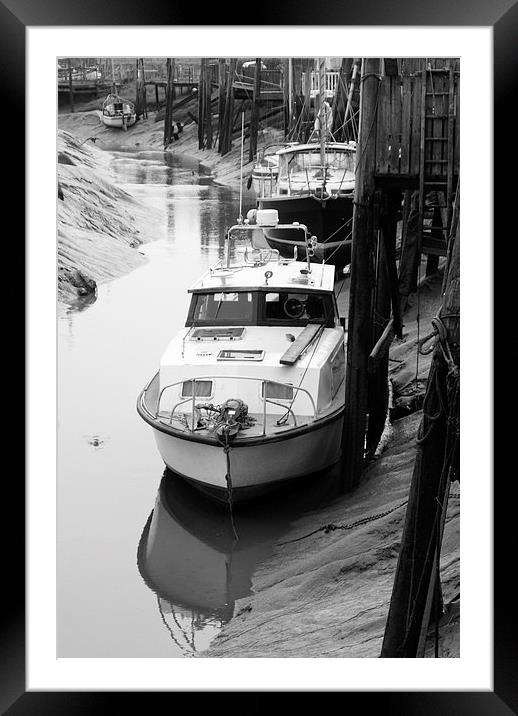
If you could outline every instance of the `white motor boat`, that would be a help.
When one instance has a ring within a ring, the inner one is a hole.
[[[128,100],[122,98],[115,94],[109,94],[103,103],[101,117],[102,121],[106,126],[111,127],[121,128],[125,130],[136,122],[136,113],[134,104]]]
[[[166,465],[204,491],[227,502],[253,497],[295,478],[314,473],[335,463],[340,458],[345,389],[345,341],[334,292],[335,266],[310,263],[313,239],[303,224],[278,225],[277,211],[253,211],[257,223],[242,222],[228,229],[227,258],[204,274],[190,290],[191,300],[185,326],[175,334],[163,354],[159,370],[141,392],[137,404],[138,413],[152,427],[160,454]],[[307,262],[283,258],[274,249],[264,247],[263,231],[274,224],[277,230],[299,231],[307,244]]]

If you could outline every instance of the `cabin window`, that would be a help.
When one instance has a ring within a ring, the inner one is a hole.
[[[325,322],[327,327],[334,327],[334,306],[332,297],[325,294],[289,292],[271,292],[265,294],[264,309],[264,323],[283,323],[291,325],[307,324],[309,322]]]
[[[190,324],[201,325],[252,325],[255,321],[255,302],[252,292],[241,292],[197,293],[193,295],[190,316]]]
[[[266,397],[267,399],[282,400],[292,400],[293,398],[294,390],[292,386],[280,384],[268,381],[262,384],[262,397]]]
[[[280,170],[279,175],[281,179],[286,179],[295,175],[300,174],[304,175],[308,179],[313,179],[317,178],[322,165],[322,159],[319,151],[309,151],[297,153],[293,155],[285,155],[280,163]],[[327,149],[325,155],[325,166],[330,170],[345,172],[354,172],[355,168],[355,156],[354,152],[346,151],[332,151]]]
[[[334,328],[337,314],[333,294],[329,293],[306,292],[287,289],[283,291],[238,291],[195,293],[193,295],[186,325],[198,327],[269,325],[304,326],[311,322],[324,323],[326,327]],[[192,337],[202,338],[206,336],[192,334]]]
[[[211,396],[212,392],[212,381],[198,380],[194,381],[185,381],[182,386],[181,397],[193,397],[193,382],[195,387],[194,392],[195,397],[203,397],[207,398]]]

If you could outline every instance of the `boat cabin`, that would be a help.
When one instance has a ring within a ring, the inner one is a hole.
[[[320,144],[315,142],[303,145],[297,145],[278,151],[279,165],[277,185],[277,195],[295,195],[312,193],[322,189],[331,195],[344,195],[351,194],[354,190],[356,146],[354,142],[346,143],[326,143],[323,151]]]

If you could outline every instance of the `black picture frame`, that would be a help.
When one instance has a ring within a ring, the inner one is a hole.
[[[325,3],[321,9],[310,3],[261,3],[260,16],[249,13],[244,17],[243,3],[226,3],[224,14],[219,7],[181,7],[149,0],[142,4],[126,0],[76,2],[61,0],[3,0],[0,4],[1,60],[4,91],[4,133],[8,125],[9,146],[4,147],[10,164],[8,203],[17,206],[16,216],[21,217],[25,211],[23,195],[24,177],[25,136],[23,123],[25,100],[25,29],[30,26],[89,25],[230,25],[229,16],[241,25],[371,25],[386,26],[409,25],[492,26],[494,34],[495,191],[494,196],[495,235],[504,237],[512,228],[513,185],[502,178],[505,158],[513,164],[513,147],[506,140],[514,135],[515,121],[509,103],[517,85],[518,3],[501,0],[497,2],[436,0],[432,3],[398,0],[397,4],[370,0]],[[503,716],[518,711],[518,668],[514,624],[516,607],[512,582],[507,584],[508,569],[513,570],[510,550],[513,543],[513,500],[509,499],[508,487],[503,479],[495,486],[494,517],[494,692],[349,692],[338,694],[341,704],[354,712],[367,708],[381,714],[458,714]],[[24,482],[18,469],[4,469],[4,504],[15,517],[14,523],[4,522],[4,607],[2,611],[0,680],[0,709],[9,715],[94,713],[105,707],[113,713],[121,709],[120,699],[126,695],[137,708],[151,708],[150,693],[25,691],[25,536],[23,515],[25,500]],[[237,691],[232,693],[232,709],[243,708],[246,713],[263,710],[270,694],[263,692],[253,695]],[[200,692],[195,701],[210,696],[212,708],[225,705],[226,694]],[[321,694],[303,694],[309,708],[322,708]],[[512,277],[510,263],[505,259],[499,283],[508,284]],[[510,426],[498,431],[501,448],[510,444],[511,430]],[[7,393],[12,405],[23,403],[14,386]],[[166,697],[178,707],[177,694],[153,692],[153,696]],[[283,708],[287,694],[277,693],[275,703]],[[18,261],[25,262],[21,237],[17,236],[22,255]],[[17,231],[21,234],[23,224],[19,219]]]

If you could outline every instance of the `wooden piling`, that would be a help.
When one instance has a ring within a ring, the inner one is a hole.
[[[198,127],[198,148],[203,150],[205,143],[204,139],[205,119],[206,97],[206,91],[205,87],[206,83],[206,59],[201,57],[200,72],[198,86],[198,119],[197,123]]]
[[[173,94],[174,58],[167,58],[166,63],[167,78],[166,93],[166,102],[164,124],[164,149],[171,144],[172,138],[172,126],[173,118],[172,114]]]
[[[223,127],[225,108],[226,77],[226,60],[220,58],[218,61],[218,128],[217,132],[218,138],[218,152],[221,152],[221,146],[223,131]]]
[[[432,358],[418,439],[418,443],[399,555],[381,653],[381,657],[415,658],[421,654],[429,624],[432,598],[439,593],[437,578],[443,530],[447,506],[450,480],[458,478],[459,425],[460,283],[459,260],[460,247],[458,232],[453,243],[451,258],[438,326],[443,333],[439,334]]]
[[[231,58],[226,89],[225,108],[223,126],[223,133],[220,152],[222,156],[230,151],[232,144],[232,134],[234,107],[234,95],[233,90],[234,76],[237,63],[237,58]]]
[[[304,136],[300,137],[301,141],[307,141],[311,131],[311,73],[313,65],[313,60],[307,58],[305,65],[305,95],[304,102],[305,112],[304,119],[305,125],[303,135]]]
[[[207,62],[205,69],[205,86],[204,84],[205,92],[204,110],[205,128],[205,146],[208,150],[212,148],[212,112],[211,107],[212,89],[212,85],[210,67]]]
[[[363,61],[360,97],[360,125],[357,155],[356,185],[353,215],[353,231],[348,328],[345,408],[342,441],[344,456],[344,486],[350,488],[358,484],[363,465],[368,404],[368,357],[372,347],[371,321],[372,289],[373,278],[371,272],[374,244],[374,203],[376,156],[376,127],[377,101],[379,86],[380,58],[368,58]]]
[[[343,58],[341,63],[339,80],[333,103],[333,122],[332,131],[334,138],[338,141],[343,141],[345,137],[345,114],[347,103],[347,78],[351,68],[352,58]]]
[[[68,66],[69,84],[69,94],[70,112],[73,113],[74,111],[73,91],[72,70],[72,66],[70,57],[67,61]]]
[[[396,260],[396,242],[397,234],[398,212],[401,206],[402,195],[400,190],[386,190],[386,210],[381,217],[381,222],[382,236],[385,250],[384,254],[387,268],[392,309],[394,334],[399,338],[402,338],[402,329],[401,306],[399,290],[399,282],[397,265]]]
[[[142,116],[144,119],[147,118],[146,91],[145,87],[144,64],[143,58],[137,58],[136,63],[136,98],[135,107],[137,120]]]
[[[366,442],[366,449],[369,456],[373,455],[381,437],[385,425],[388,408],[388,349],[390,345],[387,341],[374,366],[371,361],[372,352],[368,358],[367,368],[368,372],[368,422]],[[384,230],[386,231],[386,221],[381,220],[376,231],[375,260],[375,277],[372,298],[371,327],[372,332],[371,341],[371,346],[375,346],[387,327],[390,321],[391,302],[390,297],[390,281],[388,271]],[[377,192],[380,203],[385,199],[381,192]],[[382,213],[386,213],[386,207],[380,207]]]
[[[372,322],[372,345],[376,348],[369,354],[368,365],[369,378],[368,387],[368,417],[367,450],[369,454],[374,454],[384,429],[387,415],[389,394],[388,381],[389,348],[394,335],[401,336],[402,331],[399,300],[397,270],[395,258],[395,248],[397,224],[397,211],[401,203],[401,192],[394,190],[380,193],[379,227],[377,233],[376,260],[375,264],[376,275],[373,299]]]
[[[259,120],[259,108],[261,85],[261,59],[256,57],[253,92],[253,97],[251,111],[250,130],[249,153],[249,161],[253,161],[255,155],[257,151],[258,132]]]

